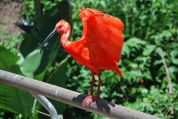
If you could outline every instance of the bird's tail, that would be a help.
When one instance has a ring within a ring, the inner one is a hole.
[[[117,63],[115,63],[114,71],[119,75],[122,77],[123,77],[123,74],[122,73],[117,65]]]
[[[122,78],[123,76],[123,75],[119,68],[117,66],[117,70],[115,70],[117,74],[121,76]]]

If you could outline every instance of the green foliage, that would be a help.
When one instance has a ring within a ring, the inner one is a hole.
[[[37,50],[32,51],[25,59],[22,63],[21,62],[20,68],[23,74],[29,77],[33,77],[34,74],[38,67],[39,67],[41,58],[40,50],[37,49]]]
[[[79,17],[79,9],[85,7],[95,8],[120,18],[124,23],[125,27],[124,32],[125,40],[120,63],[118,64],[124,76],[120,77],[115,73],[111,71],[103,71],[102,75],[101,98],[105,99],[114,103],[121,104],[128,107],[148,113],[159,116],[166,119],[170,119],[178,117],[178,99],[177,101],[178,93],[177,79],[178,75],[178,28],[177,30],[178,9],[176,0],[157,0],[151,1],[135,0],[111,0],[76,0],[71,2],[72,8],[72,17],[70,14],[71,7],[66,0],[61,2],[57,0],[49,1],[41,1],[41,5],[39,0],[33,1],[29,0],[23,0],[26,7],[22,14],[25,16],[28,24],[35,24],[27,32],[17,36],[10,36],[5,40],[1,40],[0,45],[0,68],[6,70],[20,74],[36,78],[37,79],[84,93],[89,93],[89,89],[91,82],[91,74],[89,70],[75,62],[71,57],[67,57],[67,54],[59,44],[56,36],[50,45],[45,49],[42,56],[39,53],[39,47],[44,39],[54,27],[57,21],[61,19],[65,19],[72,23],[72,40],[79,39],[82,34],[82,23]],[[106,119],[104,117],[86,112],[72,107],[68,107],[60,103],[53,102],[58,110],[65,115],[63,117],[70,117],[78,119],[92,118],[99,119]],[[23,112],[20,108],[17,112],[13,104],[9,103],[6,109],[3,105],[4,100],[0,98],[0,104],[2,108],[14,112],[24,114],[24,117],[30,115],[29,108]],[[16,44],[23,39],[23,40],[19,47],[20,53],[16,48]],[[0,91],[5,99],[9,99],[6,94]],[[17,99],[18,95],[15,93],[12,98]],[[166,74],[165,65],[168,70],[169,74]],[[171,83],[168,79],[168,75],[170,75]],[[170,88],[174,90],[170,94]],[[12,88],[12,92],[18,90]],[[31,101],[31,97],[29,100],[24,97],[25,100]],[[37,110],[41,110],[41,108],[36,107]],[[33,67],[29,64],[34,63]],[[20,100],[16,100],[18,105],[19,101]],[[9,63],[4,63],[5,60]],[[0,34],[3,34],[2,30]]]
[[[0,84],[0,108],[7,109],[5,110],[11,111],[16,113],[20,113],[24,115],[24,117],[27,117],[31,115],[31,108],[33,103],[33,99],[31,95],[26,92],[23,91],[16,88],[11,87],[6,85]],[[17,54],[14,54],[8,50],[3,47],[0,47],[0,67],[1,69],[13,72],[20,74],[21,73],[19,68],[17,64],[18,59],[19,61],[19,56],[18,58]]]
[[[4,31],[0,30],[0,46],[4,47],[14,53],[15,53],[19,52],[17,50],[17,48],[19,44],[22,39],[22,35],[20,34],[14,35],[10,34],[6,31]]]
[[[11,71],[15,63],[18,61],[19,57],[16,55],[12,53],[3,47],[0,47],[0,55],[1,53],[0,58],[0,65],[1,69]]]
[[[33,97],[28,93],[19,89],[11,87],[12,86],[3,85],[5,84],[0,84],[0,97],[1,95],[0,102],[0,108],[7,109],[5,110],[11,111],[15,113],[19,113],[23,114],[24,118],[29,117],[31,116],[31,109],[33,105]]]
[[[178,116],[176,112],[178,111],[177,106],[178,108],[177,96],[178,95],[176,91],[175,93],[170,95],[168,92],[161,90],[153,86],[152,86],[149,91],[148,89],[141,87],[140,89],[141,93],[137,98],[135,102],[136,103],[131,103],[125,102],[124,105],[129,107],[132,108],[142,111],[146,111],[146,113],[154,113],[158,116],[167,118],[171,118],[171,119]]]
[[[21,40],[23,40],[19,46],[20,53],[14,48],[18,40],[16,39],[13,41],[10,38],[0,44],[0,69],[6,70],[12,72],[41,80],[46,81],[50,83],[64,87],[66,78],[65,72],[67,72],[67,67],[66,63],[67,59],[61,60],[65,57],[64,52],[61,52],[62,55],[58,56],[57,52],[62,49],[58,45],[58,40],[54,41],[43,51],[43,56],[40,52],[39,47],[42,43],[47,34],[54,28],[55,24],[58,20],[63,19],[69,20],[69,4],[67,1],[57,2],[57,1],[52,5],[48,6],[46,2],[44,6],[49,7],[43,11],[42,7],[41,7],[44,2],[44,0],[41,4],[39,0],[31,1],[26,0],[25,3],[29,11],[23,13],[26,17],[30,16],[30,19],[27,18],[27,25],[19,24],[20,28],[27,32],[22,34]],[[0,108],[2,108],[12,112],[17,113],[23,114],[23,118],[27,118],[31,117],[32,106],[34,101],[31,95],[27,94],[27,93],[22,91],[15,88],[8,87],[4,85],[0,85],[0,90],[1,88],[0,95],[4,98],[0,98]],[[64,104],[53,102],[56,108],[62,112],[65,108]],[[5,47],[8,45],[4,45],[10,43],[13,42],[12,46],[13,47],[6,47],[10,50],[7,50]],[[41,109],[38,105],[35,109],[39,110]],[[12,49],[15,49],[16,52],[11,52]],[[31,23],[35,23],[32,27]],[[35,11],[34,13],[31,11]],[[4,40],[6,39],[1,39]]]

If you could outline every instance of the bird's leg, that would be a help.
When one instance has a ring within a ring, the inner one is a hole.
[[[95,100],[98,100],[100,95],[100,88],[102,81],[99,73],[98,78],[98,88],[96,98]]]
[[[85,98],[82,103],[83,108],[85,104],[85,101],[88,105],[89,107],[91,103],[98,100],[100,95],[100,88],[102,81],[99,73],[98,76],[98,87],[96,96],[93,95],[93,89],[95,82],[94,72],[93,74],[92,72],[92,82],[90,90],[90,95]]]
[[[94,73],[92,73],[92,82],[90,90],[90,95],[94,96],[93,95],[93,89],[95,82]]]
[[[94,100],[95,102],[95,96],[93,96],[93,88],[95,83],[95,79],[93,71],[92,74],[92,82],[90,90],[90,95],[88,96],[83,100],[82,105],[84,108],[85,102],[90,106],[90,105]]]

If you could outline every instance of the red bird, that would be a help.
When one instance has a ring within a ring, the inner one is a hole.
[[[90,91],[90,95],[85,98],[82,103],[83,107],[86,102],[90,107],[90,105],[92,101],[96,101],[99,99],[100,91],[101,79],[100,74],[100,70],[112,70],[114,71],[121,76],[122,76],[122,74],[117,65],[117,62],[119,62],[124,39],[122,32],[124,28],[124,24],[123,23],[120,19],[106,14],[98,10],[93,9],[89,8],[82,8],[80,11],[80,18],[82,19],[83,25],[83,33],[82,37],[78,40],[71,42],[69,40],[71,32],[71,28],[69,23],[65,20],[61,20],[56,24],[55,28],[45,40],[43,44],[44,47],[44,45],[51,37],[55,33],[61,33],[61,43],[65,50],[79,63],[87,67],[91,70],[92,76],[92,83]],[[96,96],[93,95],[93,88],[95,83],[95,79],[94,75],[98,75],[98,88]]]

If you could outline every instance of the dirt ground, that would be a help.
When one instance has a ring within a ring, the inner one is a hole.
[[[24,4],[21,3],[16,1],[8,0],[0,0],[0,30],[2,31],[6,31],[4,32],[12,34],[16,34],[22,31],[16,26],[15,25],[14,23],[22,21],[23,18],[22,18],[20,13],[22,12],[20,11],[24,9]]]

